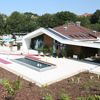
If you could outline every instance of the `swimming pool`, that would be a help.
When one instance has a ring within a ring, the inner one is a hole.
[[[41,60],[36,60],[28,58],[19,58],[17,59],[11,61],[13,61],[23,65],[32,69],[35,69],[37,71],[41,71],[39,72],[45,71],[56,67],[54,66],[56,65],[48,63],[40,61]]]

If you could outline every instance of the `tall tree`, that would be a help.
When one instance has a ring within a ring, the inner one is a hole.
[[[78,17],[77,16],[76,21],[80,21],[82,26],[86,26],[85,27],[89,25],[90,25],[90,21],[88,17]]]
[[[100,10],[96,10],[96,11],[91,17],[91,23],[94,24],[99,22],[100,18]]]
[[[0,31],[1,35],[3,33],[5,33],[6,29],[5,31],[6,21],[6,15],[2,14],[0,14]]]
[[[76,19],[76,15],[73,13],[66,11],[61,11],[63,12],[59,12],[55,14],[58,24],[58,25],[62,25],[65,24],[66,21],[69,21],[74,22]]]

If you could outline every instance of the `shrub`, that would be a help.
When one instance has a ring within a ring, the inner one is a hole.
[[[4,78],[1,83],[2,83],[2,84],[5,88],[5,92],[7,95],[6,99],[9,100],[14,100],[14,96],[17,92],[16,91],[20,89],[22,89],[22,83],[20,81],[20,77],[18,77],[18,79],[10,83],[11,82],[7,81],[9,80]]]
[[[20,50],[21,46],[20,43],[17,43],[17,50]]]
[[[67,95],[63,93],[61,96],[60,100],[70,100],[68,96],[69,95]]]
[[[53,56],[53,48],[50,48],[49,50],[50,56]]]
[[[61,52],[62,57],[66,57],[66,52],[67,51],[63,50]]]
[[[9,42],[12,47],[14,43],[13,41],[12,41]]]
[[[45,57],[48,51],[48,49],[47,48],[43,48],[43,53]]]
[[[88,96],[86,100],[94,100],[98,100],[94,98],[96,97],[92,96]]]
[[[96,95],[95,96],[95,100],[100,100],[100,96]]]
[[[74,100],[87,100],[83,97],[79,97]]]
[[[48,95],[44,96],[44,100],[53,100],[52,96],[50,94],[46,94]]]
[[[0,45],[3,46],[5,43],[5,41],[1,41]]]
[[[59,56],[60,52],[59,50],[56,50],[56,56]]]
[[[42,51],[42,48],[38,48],[37,51],[38,49],[38,54],[39,56]]]

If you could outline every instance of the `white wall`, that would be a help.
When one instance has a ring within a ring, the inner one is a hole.
[[[30,47],[31,39],[23,39],[23,50],[29,51],[28,50]]]

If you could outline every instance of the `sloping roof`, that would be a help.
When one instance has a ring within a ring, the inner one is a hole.
[[[72,39],[80,39],[78,40],[83,39],[96,39],[99,35],[100,37],[100,32],[98,32],[94,33],[93,30],[91,30],[82,26],[78,26],[74,24],[72,25],[64,25],[57,27],[53,28],[54,30],[66,36],[67,36]],[[63,29],[66,28],[66,30]]]
[[[74,45],[87,47],[98,48],[100,49],[100,44],[98,43],[93,43],[85,42],[78,40],[71,39],[66,36],[63,36],[65,35],[58,33],[60,32],[57,32],[50,28],[49,29],[43,28],[41,28],[35,31],[30,33],[23,37],[23,41],[25,41],[23,43],[28,40],[30,40],[30,39],[38,36],[42,34],[45,34],[58,41],[63,44],[65,44]],[[26,44],[27,44],[27,43],[26,42]]]

